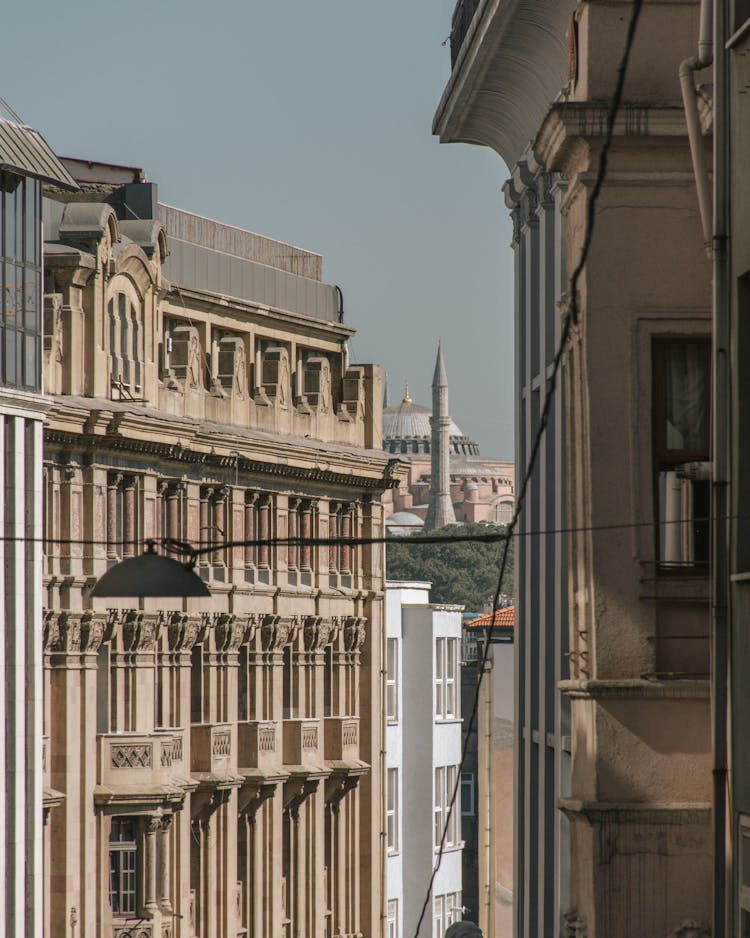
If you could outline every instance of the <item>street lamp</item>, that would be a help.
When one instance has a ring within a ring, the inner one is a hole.
[[[157,553],[155,542],[149,539],[146,543],[146,552],[139,556],[126,559],[110,568],[95,584],[90,595],[94,597],[140,597],[144,598],[167,597],[207,597],[211,595],[206,585],[195,571],[195,556],[184,563]]]

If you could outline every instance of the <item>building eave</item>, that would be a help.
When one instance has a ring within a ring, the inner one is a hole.
[[[434,118],[432,131],[443,142],[463,142],[491,147],[512,167],[536,132],[552,102],[557,98],[566,82],[567,67],[566,28],[574,5],[556,0],[484,0],[478,8],[462,46]]]

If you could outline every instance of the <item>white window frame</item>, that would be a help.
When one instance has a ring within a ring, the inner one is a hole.
[[[386,718],[388,723],[397,723],[399,718],[398,695],[399,690],[398,677],[399,655],[399,646],[398,639],[390,636],[387,640],[386,655]]]
[[[435,851],[439,849],[448,812],[456,781],[458,769],[457,765],[435,767],[434,773],[434,845]],[[446,849],[461,845],[460,815],[461,817],[460,805],[456,804],[453,808],[447,830],[445,844]]]
[[[440,636],[435,639],[435,717],[442,720],[455,720],[460,719],[459,674],[459,638]]]
[[[445,917],[445,895],[435,895],[433,902],[433,932],[434,938],[444,938],[446,928]]]
[[[387,901],[387,925],[386,938],[399,938],[398,905],[398,899],[392,899]]]
[[[386,839],[387,851],[389,855],[397,854],[399,850],[399,773],[398,768],[387,768],[386,789]]]

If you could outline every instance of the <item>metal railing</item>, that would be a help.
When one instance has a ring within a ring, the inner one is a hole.
[[[480,4],[480,0],[458,0],[453,14],[450,39],[451,59],[451,66],[455,65],[460,50],[474,16]]]

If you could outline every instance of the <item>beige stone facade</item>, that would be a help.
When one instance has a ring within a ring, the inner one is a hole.
[[[704,244],[679,78],[680,63],[696,51],[700,3],[646,1],[638,25],[596,214],[591,250],[577,286],[579,315],[568,337],[562,370],[520,521],[520,532],[540,535],[519,539],[516,556],[518,627],[516,911],[516,934],[619,938],[709,933],[712,884],[709,558],[711,266]],[[616,75],[633,4],[604,0],[552,3],[459,0],[454,17],[453,71],[434,122],[441,139],[490,145],[503,157],[512,174],[504,189],[513,220],[516,269],[517,469],[523,472],[530,461],[548,376],[561,338],[561,314],[570,309],[569,278],[580,259]]]
[[[84,188],[74,203],[50,192],[46,273],[46,377],[52,405],[45,430],[45,867],[46,935],[82,938],[228,938],[307,938],[381,935],[383,914],[382,698],[383,554],[378,546],[287,544],[278,540],[382,535],[382,497],[396,466],[381,449],[381,379],[377,366],[348,366],[345,342],[353,331],[325,312],[328,296],[313,255],[159,205],[139,171],[69,162]],[[263,544],[221,547],[202,557],[197,568],[211,590],[211,599],[93,600],[91,586],[114,562],[141,552],[143,540],[167,537],[204,545],[259,539]],[[287,291],[284,308],[252,298],[257,291]],[[153,210],[134,222],[128,212],[143,197]],[[212,270],[226,276],[223,291],[207,289]],[[306,296],[319,305],[305,315]]]

